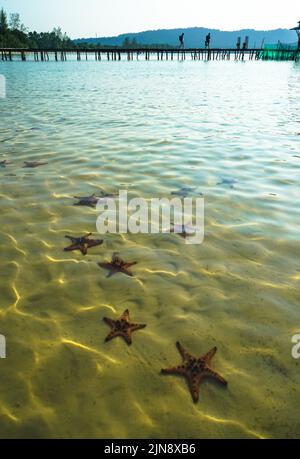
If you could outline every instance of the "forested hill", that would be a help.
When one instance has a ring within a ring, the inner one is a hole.
[[[214,29],[195,27],[195,28],[146,31],[138,33],[130,33],[112,37],[87,38],[74,40],[75,43],[80,44],[88,43],[90,44],[108,46],[121,46],[127,43],[137,43],[143,45],[158,44],[167,44],[171,46],[178,46],[178,36],[183,32],[185,33],[185,39],[186,47],[203,47],[206,34],[211,31],[212,47],[235,47],[239,35],[242,40],[249,35],[249,47],[261,47],[262,42],[270,44],[277,44],[278,42],[291,44],[297,41],[295,32],[285,29],[281,29],[266,31],[258,31],[251,29],[247,29],[227,32]]]

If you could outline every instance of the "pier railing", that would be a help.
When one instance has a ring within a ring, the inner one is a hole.
[[[177,49],[131,49],[119,48],[105,49],[101,48],[97,49],[39,49],[30,49],[0,48],[0,61],[9,61],[18,60],[25,61],[29,60],[46,62],[51,60],[56,61],[66,61],[70,58],[74,58],[78,61],[92,59],[96,61],[106,60],[109,61],[117,61],[126,60],[130,61],[143,59],[147,61],[154,60],[184,60],[188,59],[193,60],[213,61],[236,60],[250,60],[300,61],[300,50],[283,49],[273,50],[256,49],[256,48],[243,50],[214,48],[214,49],[201,48]]]

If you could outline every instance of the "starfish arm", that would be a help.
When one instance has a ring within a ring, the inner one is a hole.
[[[184,366],[180,365],[180,366],[173,367],[161,370],[161,373],[167,375],[177,375],[186,376],[186,371]]]
[[[112,256],[112,263],[118,262],[120,260],[119,258],[119,254],[118,252],[114,252]]]
[[[133,277],[133,273],[126,268],[123,267],[119,269],[119,271],[126,275],[130,277]]]
[[[138,264],[138,262],[128,262],[130,263],[126,263],[125,262],[124,267],[127,269]]]
[[[105,339],[105,342],[109,342],[110,341],[116,337],[119,336],[119,333],[116,332],[112,330]]]
[[[88,248],[96,247],[97,246],[102,245],[104,241],[102,240],[92,240],[88,241]]]
[[[64,251],[68,251],[81,250],[81,249],[80,245],[79,245],[75,243],[70,246],[65,248],[64,247]]]
[[[131,345],[132,343],[131,332],[129,329],[128,331],[121,334],[120,334],[128,345]]]
[[[85,255],[83,256],[87,255],[88,248],[86,244],[81,244],[83,245],[79,245],[79,248],[82,254],[83,255]]]
[[[210,363],[212,359],[215,355],[217,351],[217,347],[215,347],[212,349],[206,354],[202,357],[203,360],[209,364]]]
[[[227,386],[227,382],[221,375],[209,368],[206,368],[203,374],[206,376],[211,377],[218,381],[222,384],[226,386]]]
[[[103,262],[99,262],[98,265],[100,267],[104,269],[109,271],[108,277],[111,277],[116,272],[112,264],[107,262],[101,263]]]
[[[189,360],[192,357],[191,354],[188,353],[178,341],[176,344],[176,346],[182,357],[183,361]]]
[[[140,330],[146,328],[146,324],[131,324],[130,327],[132,332],[135,331]]]
[[[121,318],[121,320],[124,320],[129,321],[130,319],[129,311],[127,308],[122,315]]]
[[[194,403],[197,403],[199,399],[199,397],[200,385],[203,379],[203,375],[194,375],[196,376],[190,375],[192,376],[187,377],[188,381],[188,384]]]
[[[115,324],[115,321],[112,319],[106,317],[102,319],[104,320],[103,321],[112,328],[114,328]]]

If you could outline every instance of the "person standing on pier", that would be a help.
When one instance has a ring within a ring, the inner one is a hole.
[[[206,37],[205,44],[205,48],[208,49],[210,48],[211,36],[210,32]]]
[[[180,46],[179,49],[184,49],[184,35],[186,34],[182,33],[179,37]]]

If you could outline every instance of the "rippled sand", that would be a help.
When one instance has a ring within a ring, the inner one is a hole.
[[[6,159],[13,163],[0,170],[1,224],[0,331],[7,338],[7,360],[0,360],[0,437],[46,438],[250,438],[299,437],[300,362],[291,357],[291,336],[300,332],[299,195],[300,160],[299,133],[300,66],[292,63],[187,62],[132,62],[0,63],[0,70],[7,78],[8,99],[0,101],[0,161]],[[168,197],[182,186],[194,187],[193,197],[204,194],[206,207],[205,242],[198,246],[187,246],[181,237],[173,235],[106,235],[104,245],[91,250],[85,258],[79,253],[65,253],[65,234],[79,235],[96,231],[97,210],[73,206],[73,195],[85,196],[101,190],[112,193],[125,188],[131,197]],[[228,381],[227,390],[208,380],[202,384],[199,404],[193,405],[184,379],[160,376],[160,369],[180,363],[180,357],[175,347],[177,339],[194,355],[202,355],[217,344],[219,350],[212,364]],[[104,344],[109,328],[101,321],[105,315],[116,319],[128,307],[134,321],[148,324],[146,329],[135,333],[130,349],[120,338]],[[108,259],[118,250],[123,258],[138,261],[133,278],[117,275],[109,279],[96,263]],[[22,169],[24,160],[45,160],[49,165],[36,169]]]

